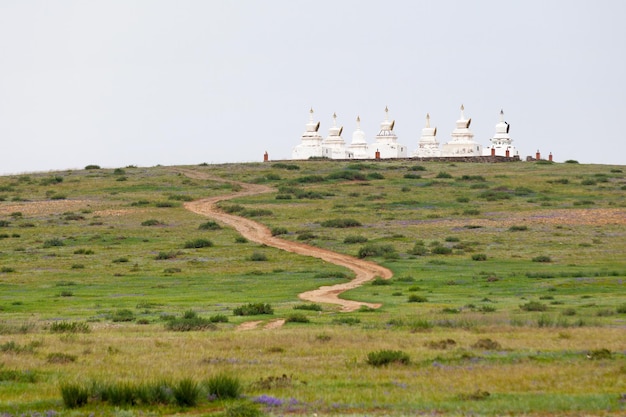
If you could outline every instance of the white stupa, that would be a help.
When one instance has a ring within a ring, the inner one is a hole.
[[[439,148],[439,143],[436,138],[437,128],[435,127],[430,127],[430,117],[428,113],[426,116],[426,125],[422,130],[421,137],[418,143],[418,147],[412,154],[413,157],[437,157],[441,156],[441,151]]]
[[[352,158],[357,159],[367,159],[371,157],[368,144],[366,140],[365,133],[360,126],[360,118],[361,117],[357,116],[356,123],[357,123],[357,127],[352,136],[352,141],[348,148],[348,152],[350,153]]]
[[[502,109],[500,115],[500,119],[496,126],[496,132],[493,138],[489,140],[492,144],[488,147],[483,149],[483,155],[487,156],[492,155],[514,157],[519,157],[519,152],[512,144],[512,140],[509,135],[509,130],[510,126],[504,119],[504,114]]]
[[[460,119],[456,121],[456,127],[451,134],[452,140],[444,145],[443,144],[441,156],[446,157],[482,156],[482,146],[473,139],[473,134],[470,130],[471,119],[466,119],[464,115],[464,106],[461,104],[461,114]]]
[[[322,157],[322,146],[323,138],[318,132],[320,124],[319,122],[314,122],[313,116],[314,112],[311,107],[309,121],[306,125],[306,129],[301,138],[301,143],[295,147],[292,153],[292,158],[297,160],[308,159],[312,157]]]
[[[333,126],[329,129],[329,133],[322,143],[322,156],[331,159],[348,159],[350,156],[345,147],[345,142],[341,135],[344,128],[336,124],[337,115],[333,113]]]
[[[388,109],[386,106],[385,111],[385,120],[381,124],[380,131],[376,137],[375,143],[371,146],[369,151],[371,156],[369,157],[375,156],[378,151],[381,159],[398,158],[407,157],[407,150],[406,146],[397,143],[397,137],[393,131],[395,120],[389,121],[388,116]]]

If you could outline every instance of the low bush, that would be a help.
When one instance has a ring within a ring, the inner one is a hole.
[[[273,227],[271,230],[271,232],[272,236],[276,236],[288,234],[289,233],[286,227]]]
[[[184,248],[188,249],[197,248],[201,248],[212,247],[213,245],[212,241],[211,241],[207,239],[200,238],[191,241],[187,241],[184,246]]]
[[[91,329],[87,323],[83,322],[73,322],[62,321],[58,322],[53,322],[50,327],[50,332],[55,333],[89,333]]]
[[[148,219],[150,220],[146,220],[141,223],[141,226],[155,226],[164,225],[164,223],[156,219]]]
[[[486,261],[487,259],[487,255],[485,254],[476,254],[472,255],[472,260],[477,261]]]
[[[424,166],[420,165],[415,165],[407,168],[411,171],[426,171],[426,168]]]
[[[380,256],[387,257],[393,257],[396,253],[395,249],[391,244],[386,244],[368,243],[368,244],[360,248],[358,252],[358,257],[362,259],[366,257],[376,257]]]
[[[311,321],[310,320],[305,314],[301,313],[292,313],[286,318],[285,322],[288,323],[308,323]]]
[[[209,396],[209,397],[222,400],[229,399],[236,399],[241,396],[243,389],[243,385],[237,377],[224,373],[220,373],[212,376],[203,383]]]
[[[450,174],[446,172],[442,171],[441,171],[437,174],[436,178],[441,179],[449,179],[454,177]]]
[[[547,311],[548,307],[544,304],[539,302],[533,301],[520,305],[519,308],[525,311],[536,312],[540,312]]]
[[[384,366],[392,364],[397,364],[408,365],[410,362],[410,358],[408,354],[402,351],[396,350],[378,350],[380,351],[369,352],[367,356],[366,363],[373,366],[378,367]]]
[[[188,202],[189,201],[193,201],[194,199],[193,197],[186,195],[174,194],[176,195],[172,195],[168,196],[169,201],[170,200],[179,201],[184,201]]]
[[[240,212],[240,215],[246,217],[260,217],[269,216],[273,215],[273,211],[266,209],[248,209]]]
[[[274,313],[273,309],[270,304],[264,303],[249,303],[245,305],[237,307],[233,310],[233,314],[237,316],[241,316],[264,315],[262,314],[271,315]]]
[[[172,387],[172,393],[175,399],[177,405],[181,407],[191,407],[197,405],[200,395],[201,390],[198,384],[193,380],[189,378],[181,379],[177,384]]]
[[[303,304],[294,306],[293,309],[298,310],[318,311],[322,311],[323,309],[321,305],[313,303],[309,304]]]
[[[436,246],[432,248],[431,251],[433,254],[442,255],[447,255],[452,253],[452,249],[445,246]]]
[[[337,318],[333,318],[332,323],[337,324],[343,324],[351,326],[357,324],[361,323],[361,319],[354,317],[341,317]]]
[[[490,350],[499,350],[501,349],[501,345],[499,343],[488,338],[484,338],[486,339],[480,339],[474,344],[471,347],[475,349]]]
[[[318,236],[311,232],[307,231],[303,232],[299,232],[297,236],[297,240],[309,240],[317,238]]]
[[[229,320],[227,316],[223,314],[216,314],[209,317],[209,321],[212,323],[227,323]]]
[[[28,383],[33,383],[37,382],[37,375],[35,372],[28,370],[15,370],[3,369],[0,364],[0,383],[3,382]]]
[[[406,179],[421,179],[421,175],[419,174],[411,173],[407,173],[402,176]]]
[[[44,240],[43,247],[45,248],[54,247],[58,247],[65,246],[64,241],[58,238],[53,238],[45,241]]]
[[[348,218],[344,218],[342,219],[334,219],[328,220],[321,222],[321,226],[325,227],[340,228],[344,228],[359,227],[363,225],[360,222],[356,220]]]
[[[83,255],[91,255],[95,253],[94,250],[81,248],[74,251],[74,254]]]
[[[345,237],[343,243],[348,244],[364,243],[368,241],[368,238],[360,235],[350,235]]]
[[[217,222],[213,221],[209,221],[204,223],[203,223],[197,228],[200,230],[219,230],[222,228],[221,227]]]
[[[527,231],[528,229],[528,227],[524,225],[519,226],[515,225],[509,227],[508,231],[514,232],[517,231]]]
[[[391,285],[391,280],[385,279],[380,277],[376,277],[372,282],[372,285],[377,286],[382,286]]]
[[[61,394],[63,401],[64,406],[71,409],[81,407],[87,404],[89,397],[89,390],[83,386],[79,384],[75,383],[62,383],[60,387]]]
[[[180,253],[181,252],[174,251],[170,251],[168,252],[160,252],[156,255],[155,259],[158,260],[162,260],[173,259],[177,257]]]
[[[174,318],[167,321],[165,325],[166,329],[173,331],[185,332],[190,331],[212,330],[216,329],[216,325],[211,320],[200,317],[194,312],[188,309],[181,318]]]
[[[423,303],[428,301],[428,299],[426,297],[415,294],[411,294],[408,299],[408,302],[413,303]]]
[[[263,253],[259,252],[257,252],[256,251],[252,253],[248,259],[251,261],[258,262],[268,261],[268,257]]]
[[[61,352],[56,352],[52,353],[49,353],[46,357],[47,362],[53,364],[65,364],[74,362],[77,360],[77,356],[75,355],[65,353]]]
[[[535,262],[543,263],[547,263],[551,262],[551,258],[549,256],[541,255],[542,256],[537,256],[532,258],[532,261]]]
[[[135,316],[133,312],[131,310],[127,309],[119,309],[114,312],[108,315],[108,318],[114,322],[130,322],[135,320]]]
[[[85,170],[98,170],[102,168],[98,165],[94,164],[90,164],[84,167]]]

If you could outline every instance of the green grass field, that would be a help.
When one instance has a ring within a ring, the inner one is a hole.
[[[520,162],[495,164],[400,161],[357,162],[291,161],[270,163],[187,166],[199,176],[185,175],[176,167],[93,169],[0,177],[0,417],[16,416],[265,415],[448,415],[616,416],[626,414],[626,167],[570,163]],[[235,230],[185,210],[183,202],[239,191],[240,187],[227,181],[267,184],[276,192],[238,198],[220,203],[222,208],[263,223],[283,238],[371,260],[395,272],[391,281],[377,280],[343,294],[344,298],[382,304],[382,308],[343,313],[334,304],[311,305],[298,299],[298,293],[350,280],[351,270],[244,240]],[[168,380],[176,393],[177,381],[197,381],[199,400],[192,405],[171,400],[150,401],[143,397],[119,401],[101,386],[135,387]],[[243,393],[236,399],[214,398],[208,381],[218,375],[230,375],[240,381]],[[89,390],[87,404],[71,409],[61,392],[69,385]],[[410,360],[377,366],[367,362],[370,354],[404,353]],[[236,309],[251,303],[270,304],[274,313],[249,316],[235,315]],[[204,323],[200,330],[178,331],[181,324]],[[277,319],[287,319],[285,326],[268,330],[263,327]],[[239,324],[260,321],[254,330],[238,331]]]

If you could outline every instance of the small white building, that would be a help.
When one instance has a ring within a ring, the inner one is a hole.
[[[395,120],[389,121],[388,116],[388,109],[386,106],[385,111],[385,118],[381,125],[380,131],[376,137],[375,143],[370,148],[370,158],[378,156],[382,159],[399,158],[404,158],[408,156],[407,147],[397,143],[397,137],[393,130],[395,124]]]
[[[512,144],[513,140],[509,137],[509,130],[510,126],[504,119],[504,114],[502,109],[500,115],[500,119],[495,128],[496,131],[494,137],[490,139],[491,145],[488,147],[483,149],[483,155],[487,156],[492,155],[510,157],[519,157],[519,152]]]
[[[301,143],[294,148],[292,154],[292,159],[297,160],[301,160],[308,159],[312,157],[322,157],[322,146],[323,138],[318,132],[320,126],[320,122],[314,122],[313,116],[314,112],[311,107],[309,121],[306,125],[306,129],[301,138]]]
[[[357,127],[352,136],[352,141],[348,148],[348,152],[350,153],[352,158],[357,159],[366,159],[371,158],[371,153],[369,150],[369,146],[366,140],[365,132],[361,130],[360,123],[360,118],[361,117],[357,116],[356,123],[357,123]]]
[[[351,159],[351,154],[346,149],[344,140],[341,135],[343,130],[343,126],[337,126],[336,120],[338,115],[333,114],[333,126],[329,129],[329,133],[322,143],[322,156],[331,159]]]
[[[418,143],[418,148],[412,153],[411,157],[437,157],[441,156],[441,151],[439,148],[439,143],[436,138],[437,128],[435,127],[430,127],[430,117],[428,113],[426,116],[426,124],[422,131],[420,139]]]
[[[441,156],[446,157],[465,157],[482,156],[482,146],[473,139],[474,135],[470,130],[471,118],[466,120],[464,113],[464,107],[462,104],[460,119],[456,121],[456,127],[451,134],[452,140],[444,145],[443,144]]]

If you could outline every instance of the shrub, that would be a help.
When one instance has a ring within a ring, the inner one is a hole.
[[[499,343],[488,338],[484,338],[486,339],[479,339],[476,343],[472,345],[472,348],[476,349],[491,350],[499,350],[501,349],[501,345]]]
[[[549,256],[541,255],[542,256],[537,256],[532,258],[533,263],[534,262],[547,263],[551,262],[551,258]]]
[[[167,252],[159,252],[155,258],[157,260],[162,260],[173,259],[177,257],[179,253],[179,252],[174,251],[171,251]]]
[[[77,356],[60,352],[54,352],[56,353],[52,353],[48,354],[46,358],[48,363],[57,364],[65,364],[73,362],[75,362],[77,358]]]
[[[155,219],[148,219],[150,220],[146,220],[141,223],[141,226],[155,226],[161,225],[165,224],[160,221]]]
[[[300,232],[297,237],[297,240],[309,240],[317,238],[318,236],[311,232],[306,231],[304,232]]]
[[[390,280],[379,277],[377,277],[372,281],[372,285],[376,286],[380,286],[391,285],[391,281]]]
[[[113,263],[127,263],[129,262],[129,258],[125,257],[120,257],[112,260]]]
[[[271,210],[263,209],[251,209],[247,210],[244,210],[239,214],[245,217],[259,217],[270,216],[274,214]]]
[[[6,220],[0,220],[0,227],[8,227],[10,226],[10,222]]]
[[[436,178],[443,179],[448,179],[453,178],[452,175],[446,172],[442,171],[441,171],[437,174]]]
[[[576,164],[580,163],[576,160],[570,160],[572,159],[564,161],[564,163],[571,164]]]
[[[363,225],[358,221],[353,219],[347,218],[342,219],[335,219],[323,221],[320,226],[326,227],[339,228],[343,228],[358,227]]]
[[[216,314],[209,317],[209,321],[212,323],[227,323],[229,320],[227,316],[223,314]]]
[[[128,322],[133,321],[135,320],[135,316],[133,312],[131,310],[127,309],[118,309],[113,313],[109,315],[109,318],[114,322]]]
[[[402,351],[396,350],[378,350],[380,351],[369,352],[366,360],[367,364],[377,367],[385,366],[391,364],[399,364],[406,365],[410,363],[410,358],[408,354]]]
[[[384,176],[380,173],[376,172],[372,172],[367,174],[367,179],[384,179]]]
[[[293,307],[294,310],[298,310],[317,311],[322,311],[323,309],[321,305],[313,303],[309,304],[305,304],[297,305]]]
[[[220,230],[221,228],[221,226],[217,223],[214,221],[209,221],[204,223],[203,223],[197,228],[200,230]]]
[[[413,303],[423,303],[428,301],[426,297],[415,294],[411,294],[408,299],[408,302]]]
[[[167,330],[183,332],[191,331],[212,330],[216,329],[215,324],[208,319],[197,316],[193,311],[185,312],[184,316],[180,318],[169,319],[165,326]]]
[[[421,179],[421,175],[419,174],[411,173],[407,173],[402,176],[406,179]]]
[[[211,377],[204,382],[208,395],[221,400],[228,399],[235,399],[240,397],[244,387],[238,378],[224,373],[220,373]]]
[[[396,253],[395,249],[391,244],[386,244],[368,243],[368,244],[360,248],[358,252],[358,256],[360,259],[371,256],[377,257],[375,256],[393,257]]]
[[[365,176],[359,172],[354,170],[346,170],[342,171],[333,172],[326,177],[331,180],[336,179],[340,179],[356,181],[362,181],[367,180]]]
[[[183,247],[187,249],[198,248],[212,247],[214,245],[213,244],[210,240],[206,239],[199,238],[191,241],[187,241]]]
[[[508,231],[514,232],[515,231],[527,231],[528,229],[528,227],[524,225],[520,226],[512,225],[514,226],[509,227]]]
[[[414,244],[413,248],[408,252],[411,254],[417,256],[423,256],[427,254],[428,250],[425,246],[423,241],[419,241]]]
[[[463,211],[463,215],[478,215],[480,214],[480,210],[476,209],[466,209]]]
[[[89,390],[81,385],[74,383],[72,384],[66,383],[61,384],[60,389],[64,405],[68,408],[77,408],[86,405],[89,397]]]
[[[179,381],[176,385],[172,387],[172,392],[178,406],[184,407],[188,407],[195,406],[198,402],[200,394],[200,388],[197,383],[193,380],[189,378],[186,378]]]
[[[164,201],[160,202],[156,202],[155,205],[156,207],[161,208],[170,208],[179,206],[175,203],[168,201]]]
[[[426,171],[426,168],[423,166],[419,165],[415,165],[408,168],[408,169],[412,171]]]
[[[368,241],[368,238],[363,236],[357,235],[350,235],[346,237],[345,238],[343,242],[343,243],[348,244],[364,243]]]
[[[94,250],[81,248],[74,251],[74,254],[83,255],[91,255],[95,253]]]
[[[99,165],[92,164],[85,166],[84,170],[97,170],[102,168]]]
[[[273,309],[270,304],[265,303],[249,303],[245,305],[238,307],[233,310],[233,314],[237,316],[245,316],[260,315],[264,314],[271,315],[274,313]]]
[[[539,302],[533,301],[520,305],[520,309],[527,311],[541,312],[547,310],[547,305],[544,304]]]
[[[487,259],[487,255],[485,254],[476,254],[472,255],[472,260],[477,261],[486,261]]]
[[[268,258],[264,253],[258,252],[256,252],[256,251],[252,253],[248,259],[251,261],[258,262],[266,261],[269,259]]]
[[[288,323],[309,323],[310,321],[309,319],[305,314],[301,313],[292,313],[286,318],[285,322]]]
[[[51,239],[44,241],[43,247],[45,248],[54,247],[58,247],[63,246],[65,245],[63,241],[61,239],[57,238],[52,238],[54,239]]]
[[[431,252],[434,254],[443,255],[447,255],[452,253],[452,249],[445,246],[436,246],[432,248]]]
[[[596,360],[608,359],[612,359],[612,355],[611,351],[605,348],[601,348],[601,349],[594,350],[588,353],[587,356],[589,359]]]
[[[194,199],[193,197],[186,195],[174,194],[176,195],[172,195],[168,196],[169,201],[170,200],[179,201],[193,201]]]
[[[616,313],[619,314],[626,314],[626,304],[622,304],[616,308]]]
[[[284,227],[273,227],[271,230],[271,232],[272,236],[276,236],[288,234],[288,230]]]
[[[345,324],[350,326],[353,325],[358,324],[362,321],[358,318],[354,317],[341,317],[337,318],[333,318],[332,323],[337,324]]]
[[[288,200],[292,199],[292,196],[289,194],[277,194],[275,198],[277,200]]]

